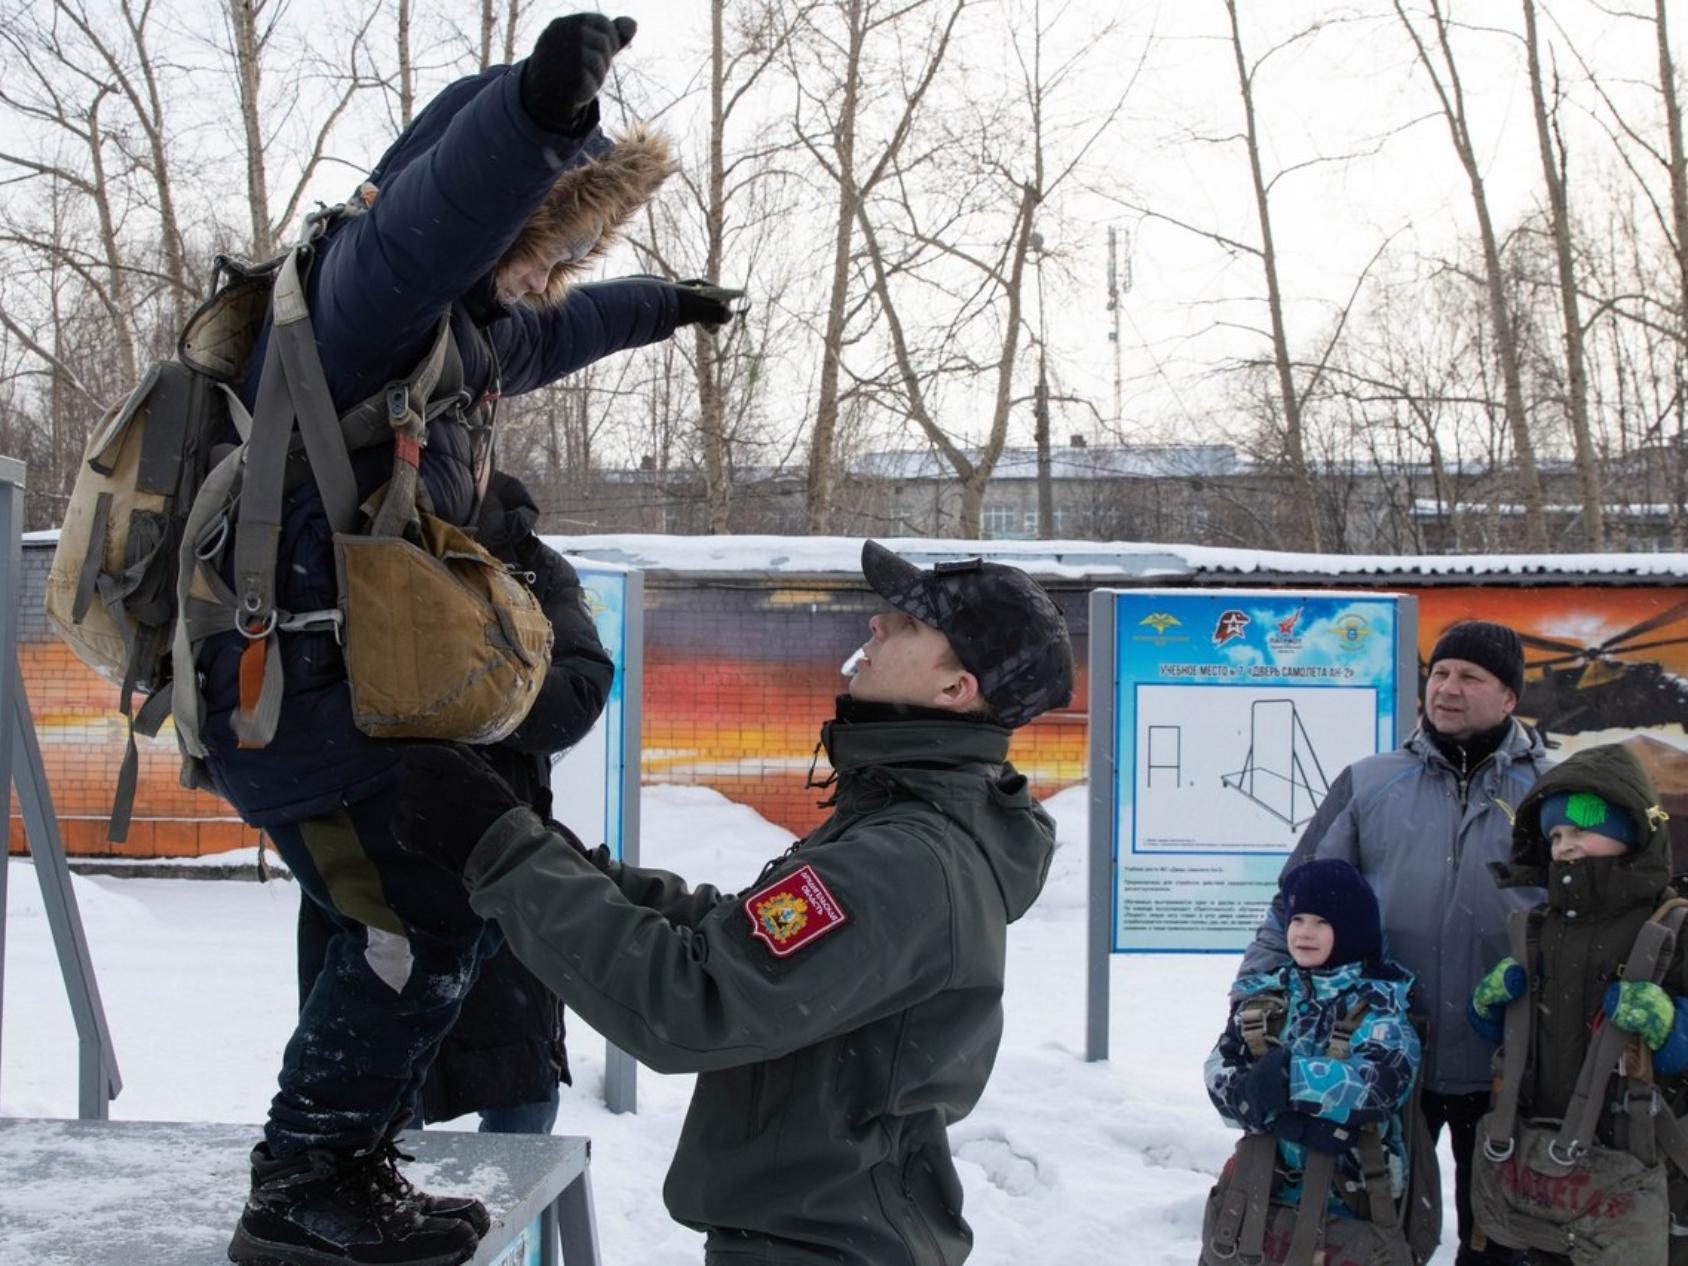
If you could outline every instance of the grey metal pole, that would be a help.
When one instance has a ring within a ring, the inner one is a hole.
[[[1396,670],[1397,692],[1395,711],[1395,745],[1399,746],[1416,727],[1418,695],[1418,603],[1416,595],[1400,595],[1397,606],[1397,666]]]
[[[1100,589],[1091,592],[1089,603],[1089,889],[1087,938],[1086,1061],[1106,1060],[1109,1048],[1109,994],[1113,940],[1115,881],[1114,873],[1116,772],[1115,697],[1115,615],[1116,591]]]
[[[122,1090],[121,1080],[92,962],[76,902],[66,855],[59,834],[43,765],[19,669],[14,659],[11,671],[13,683],[13,781],[17,789],[24,824],[79,1039],[79,1118],[104,1120],[109,1114],[109,1101]]]
[[[642,775],[642,701],[644,626],[643,615],[644,589],[642,572],[628,573],[623,603],[623,720],[621,786],[622,838],[622,860],[629,865],[640,864],[640,794]],[[611,1043],[606,1043],[605,1104],[614,1113],[634,1113],[637,1108],[637,1064],[633,1057]]]
[[[0,746],[0,776],[5,779],[0,797],[0,1016],[4,1011],[3,994],[7,880],[9,868],[9,835],[12,756],[11,693],[14,677],[11,665],[15,664],[19,601],[22,588],[21,559],[22,504],[26,473],[25,464],[15,459],[0,456],[0,532],[5,533],[0,545]]]
[[[122,1084],[75,896],[23,681],[17,646],[19,610],[17,596],[22,590],[21,532],[25,466],[14,459],[0,457],[0,531],[7,533],[0,555],[0,651],[0,768],[16,795],[79,1039],[78,1115],[84,1119],[106,1119],[110,1101],[120,1092]],[[0,972],[3,968],[5,872],[9,865],[0,865]],[[0,859],[5,859],[9,841],[9,805],[0,826]]]

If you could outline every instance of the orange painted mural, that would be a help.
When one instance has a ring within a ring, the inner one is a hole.
[[[865,637],[865,620],[878,604],[866,590],[842,581],[824,589],[797,589],[768,576],[748,575],[730,584],[666,578],[660,588],[647,583],[642,767],[645,782],[708,785],[799,836],[824,817],[828,768],[815,743],[842,683],[838,665]],[[1497,620],[1517,628],[1527,643],[1527,684],[1519,713],[1544,730],[1561,755],[1595,743],[1621,741],[1632,745],[1659,785],[1686,870],[1688,861],[1688,587],[1569,585],[1535,587],[1452,585],[1418,589],[1421,661],[1445,626],[1468,616]],[[258,839],[216,796],[181,789],[173,733],[140,742],[140,783],[130,841],[121,847],[107,842],[104,829],[126,740],[114,689],[83,667],[35,618],[40,598],[26,587],[20,657],[54,801],[69,851],[81,855],[191,856],[256,844]],[[1087,587],[1079,580],[1050,585],[1074,632],[1080,678],[1071,708],[1049,714],[1017,732],[1010,756],[1043,797],[1086,779]],[[26,550],[26,580],[39,585],[35,569]],[[21,843],[21,827],[14,816],[14,849]]]

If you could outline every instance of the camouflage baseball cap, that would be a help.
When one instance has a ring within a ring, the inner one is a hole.
[[[940,563],[930,570],[922,570],[870,539],[863,544],[862,571],[870,586],[892,606],[944,633],[964,667],[978,679],[980,690],[998,720],[1012,728],[1070,700],[1074,682],[1073,654],[1065,620],[1045,590],[1021,569],[977,559]]]

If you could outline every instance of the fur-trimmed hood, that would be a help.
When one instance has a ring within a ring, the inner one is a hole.
[[[635,124],[624,135],[610,136],[595,125],[574,161],[560,173],[551,190],[503,253],[492,274],[510,263],[536,262],[565,255],[596,235],[590,250],[553,268],[545,294],[532,302],[548,307],[561,302],[573,282],[591,269],[674,170],[666,138],[641,124]],[[520,67],[501,66],[458,80],[438,93],[384,153],[359,194],[366,203],[373,200],[398,171],[426,156],[462,108],[506,74],[520,73]],[[490,275],[473,289],[491,294]]]

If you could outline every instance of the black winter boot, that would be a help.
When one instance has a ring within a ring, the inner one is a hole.
[[[478,1239],[485,1236],[491,1226],[491,1217],[485,1206],[472,1196],[436,1195],[418,1191],[399,1170],[398,1161],[413,1161],[415,1157],[401,1151],[397,1146],[396,1135],[406,1118],[401,1117],[375,1148],[375,1177],[399,1202],[413,1202],[419,1204],[425,1213],[432,1217],[458,1220],[470,1226]]]
[[[394,1172],[379,1148],[361,1155],[313,1148],[277,1161],[263,1142],[252,1153],[252,1189],[228,1250],[229,1260],[248,1266],[458,1266],[474,1255],[480,1237],[467,1221],[430,1215],[418,1199],[400,1197],[391,1181]]]

